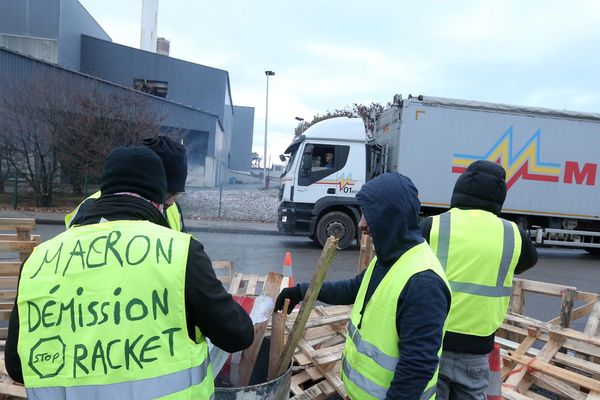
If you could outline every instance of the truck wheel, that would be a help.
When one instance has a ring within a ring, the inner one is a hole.
[[[349,217],[346,213],[338,211],[326,213],[319,221],[316,228],[316,234],[318,241],[321,246],[324,246],[326,241],[329,236],[334,235],[340,237],[338,248],[343,250],[349,247],[355,238],[355,224],[351,217]]]

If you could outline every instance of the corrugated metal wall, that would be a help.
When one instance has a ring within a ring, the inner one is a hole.
[[[103,94],[114,95],[122,97],[133,96],[143,99],[148,110],[164,118],[163,126],[208,133],[214,136],[216,127],[220,126],[218,116],[148,95],[79,73],[29,58],[7,50],[0,49],[0,78],[5,79],[16,85],[25,84],[33,80],[54,79],[60,79],[61,84],[74,91],[90,91],[94,88]],[[225,165],[226,160],[222,160],[209,150],[206,155],[210,160],[212,175],[203,177],[201,181],[207,186],[215,186],[217,175],[217,171]]]
[[[254,115],[255,109],[251,107],[234,106],[234,119],[232,140],[230,150],[231,159],[229,166],[230,170],[246,171],[250,171],[251,167],[251,159],[253,135]]]
[[[60,0],[60,21],[59,44],[59,64],[64,67],[80,71],[81,49],[81,34],[86,35],[104,40],[111,41],[110,37],[87,11],[77,0]]]
[[[35,37],[57,39],[59,38],[59,28],[60,0],[2,0],[0,3],[0,33],[5,33],[15,35],[31,36]]]

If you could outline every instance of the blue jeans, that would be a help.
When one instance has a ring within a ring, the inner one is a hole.
[[[489,354],[481,355],[443,351],[440,363],[440,367],[438,381],[436,391],[438,400],[485,400],[487,387],[489,382]]]

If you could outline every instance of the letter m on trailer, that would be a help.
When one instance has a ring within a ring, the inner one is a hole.
[[[597,169],[597,164],[591,163],[587,163],[583,165],[582,169],[577,162],[571,161],[566,161],[564,169],[564,175],[563,182],[567,184],[572,184],[574,180],[576,184],[581,185],[585,182],[586,185],[590,186],[594,186],[596,181]]]

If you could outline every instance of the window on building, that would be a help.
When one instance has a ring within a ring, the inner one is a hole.
[[[156,96],[163,98],[167,98],[168,86],[168,82],[143,79],[134,79],[133,86],[134,89]]]

